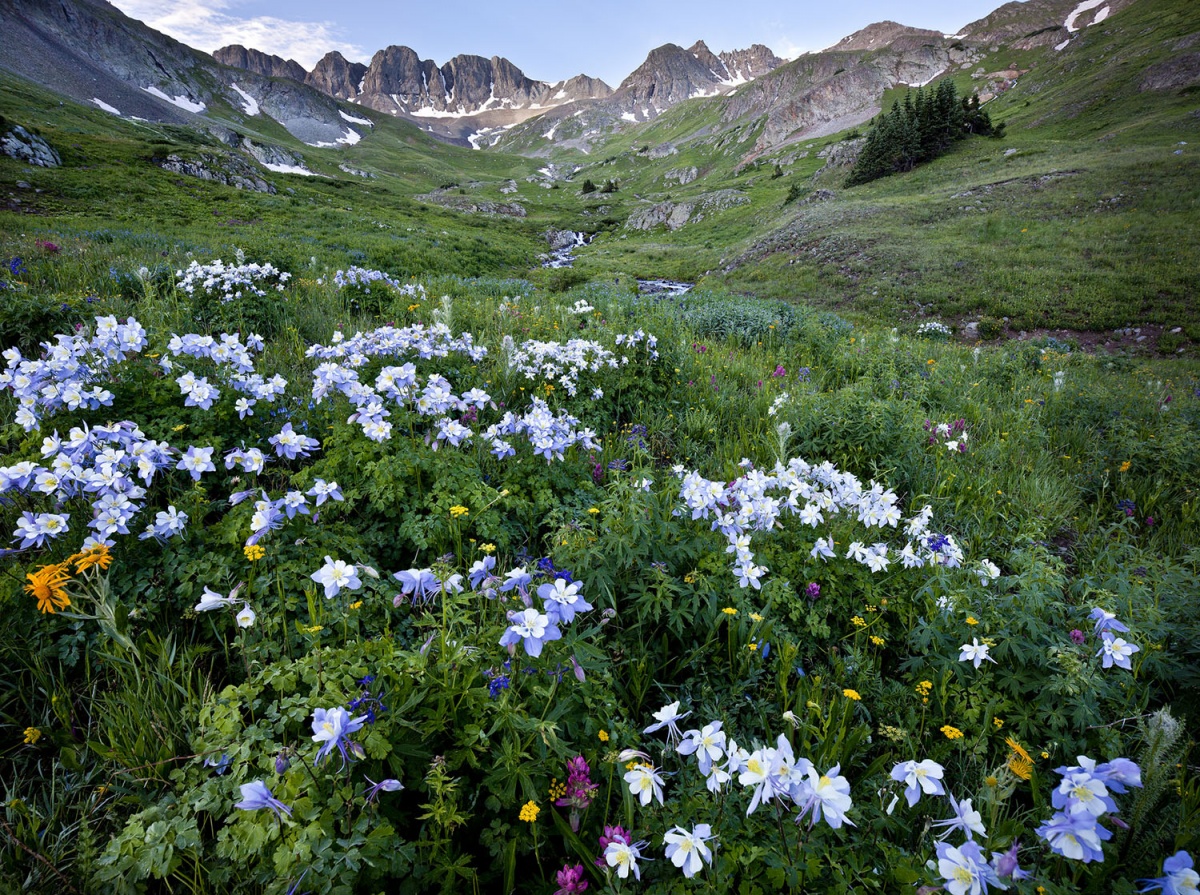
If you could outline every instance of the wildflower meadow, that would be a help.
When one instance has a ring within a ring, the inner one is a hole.
[[[612,283],[552,293],[521,280],[425,277],[318,263],[293,271],[277,259],[183,257],[72,283],[82,294],[3,349],[0,388],[3,661],[0,879],[8,891],[139,893],[597,892],[1072,893],[1196,892],[1200,797],[1194,747],[1200,680],[1200,379],[1190,362],[1092,356],[1052,339],[974,346],[940,322],[874,328],[804,306],[704,292],[654,299]],[[94,247],[72,237],[6,262],[17,296]]]

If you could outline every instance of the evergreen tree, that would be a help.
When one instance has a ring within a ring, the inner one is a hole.
[[[877,116],[873,121],[860,154],[846,182],[846,186],[854,186],[894,173],[907,171],[948,151],[954,143],[971,135],[1002,136],[1004,125],[993,125],[986,110],[982,109],[977,94],[960,98],[952,81],[947,79],[939,82],[936,88],[930,91],[920,88],[905,95],[903,102],[894,101],[890,110]]]

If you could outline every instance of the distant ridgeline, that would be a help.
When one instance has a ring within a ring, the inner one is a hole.
[[[960,98],[954,84],[949,80],[942,80],[936,89],[928,92],[922,89],[907,93],[902,104],[895,100],[890,111],[880,114],[873,120],[864,145],[846,183],[847,187],[862,184],[894,173],[908,171],[917,165],[942,155],[957,141],[972,135],[1002,137],[1005,124],[993,125],[987,112],[981,109],[978,94]]]

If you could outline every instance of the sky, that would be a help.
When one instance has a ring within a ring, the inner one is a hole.
[[[122,12],[206,53],[234,43],[295,60],[309,70],[324,53],[335,49],[351,60],[367,63],[375,52],[393,44],[410,46],[423,59],[432,59],[440,65],[459,54],[506,57],[532,79],[555,82],[581,73],[601,78],[614,88],[643,61],[650,50],[669,42],[686,47],[703,39],[712,51],[742,49],[759,42],[786,58],[828,47],[870,23],[889,19],[907,25],[950,33],[998,8],[1005,0],[844,0],[762,0],[746,5],[725,0],[618,0],[600,3],[575,0],[521,0],[517,3],[483,2],[416,3],[403,0],[354,0],[350,5],[324,0],[111,0]]]

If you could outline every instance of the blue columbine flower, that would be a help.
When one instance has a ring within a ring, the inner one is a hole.
[[[257,780],[240,786],[242,801],[235,804],[236,808],[249,811],[267,808],[273,811],[277,818],[281,820],[281,812],[291,815],[291,809],[279,800],[274,797],[263,781]]]
[[[321,708],[315,710],[312,725],[313,732],[312,741],[322,743],[315,760],[319,762],[337,748],[341,754],[344,764],[347,758],[347,736],[361,729],[365,723],[365,717],[361,716],[352,718],[346,708],[336,707],[328,710]]]
[[[579,594],[579,584],[571,583],[559,576],[553,584],[547,583],[540,585],[537,591],[538,597],[544,601],[546,613],[557,623],[571,624],[577,612],[590,611],[594,607]]]
[[[535,658],[540,655],[544,642],[560,639],[561,633],[557,625],[548,615],[540,613],[535,609],[529,608],[509,615],[512,623],[500,640],[500,645],[509,647],[512,652],[518,642],[523,642],[526,653]]]
[[[366,794],[366,802],[371,803],[377,796],[380,791],[389,792],[399,791],[404,789],[403,785],[400,781],[393,778],[389,778],[376,783],[369,778],[364,778],[372,785]]]
[[[1159,888],[1166,895],[1186,895],[1197,892],[1200,887],[1200,875],[1194,869],[1193,859],[1187,851],[1179,850],[1171,857],[1164,860],[1163,869],[1165,876],[1159,878],[1138,880],[1145,885],[1138,891],[1144,893]]]
[[[1037,829],[1036,834],[1049,843],[1052,851],[1065,857],[1085,863],[1104,860],[1102,841],[1111,839],[1112,833],[1108,829],[1096,822],[1096,818],[1089,813],[1070,813],[1059,811]]]

